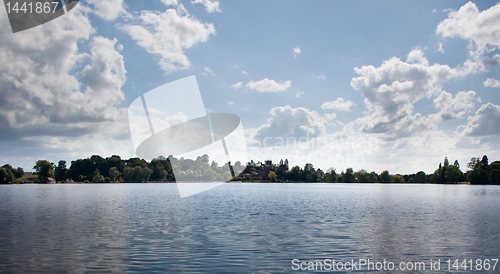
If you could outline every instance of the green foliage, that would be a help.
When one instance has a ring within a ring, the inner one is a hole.
[[[490,172],[489,168],[488,159],[486,155],[484,155],[480,161],[479,157],[475,157],[471,158],[471,161],[466,166],[470,169],[467,174],[467,178],[470,182],[472,184],[486,184],[490,183]]]
[[[276,173],[271,171],[272,172],[269,172],[267,176],[268,176],[268,177],[271,182],[275,182],[276,180]]]
[[[12,172],[9,168],[0,167],[0,184],[10,184],[14,182],[15,175]]]
[[[35,169],[37,173],[39,178],[43,178],[54,177],[54,168],[53,163],[50,162],[46,160],[38,160],[33,168],[34,169]]]
[[[215,171],[210,168],[208,168],[204,170],[203,175],[203,180],[206,181],[214,181],[217,175]]]
[[[405,183],[404,177],[402,175],[398,174],[393,176],[392,177],[392,182],[397,183]]]
[[[391,177],[388,170],[384,170],[380,175],[379,177],[380,177],[381,182],[386,183],[391,182]]]
[[[119,172],[117,167],[111,167],[109,170],[109,177],[111,182],[116,182],[119,176],[120,176],[120,172]]]

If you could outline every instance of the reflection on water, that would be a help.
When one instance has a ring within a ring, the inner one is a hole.
[[[500,221],[500,186],[442,185],[300,184],[242,184],[224,184],[224,186],[181,200],[174,184],[15,185],[0,186],[0,272],[72,273],[77,272],[188,272],[233,273],[258,272],[265,273],[288,272],[292,270],[292,259],[309,260],[333,259],[343,261],[366,259],[374,261],[428,261],[438,259],[476,259],[497,258],[500,253],[500,237],[497,233]]]

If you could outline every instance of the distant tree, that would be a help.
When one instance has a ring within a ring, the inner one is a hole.
[[[338,175],[337,176],[335,168],[329,168],[328,170],[327,168],[326,174],[324,176],[323,181],[328,182],[332,182],[332,183],[336,182]]]
[[[481,160],[477,157],[473,157],[467,165],[467,167],[470,169],[467,173],[467,178],[471,184],[487,184],[488,182],[488,174],[486,169],[485,171],[485,166],[487,166],[487,157],[483,156],[483,159]]]
[[[444,162],[444,167],[448,166],[449,165],[449,161],[447,157],[445,157]]]
[[[353,168],[349,167],[350,168],[346,168],[346,170],[342,177],[342,181],[345,183],[350,183],[355,182],[354,173]]]
[[[445,182],[450,183],[456,183],[460,181],[463,175],[461,170],[456,166],[455,165],[451,166],[452,165],[445,167]]]
[[[355,181],[360,182],[368,182],[370,181],[369,174],[365,169],[362,169],[354,173]]]
[[[286,179],[292,181],[296,181],[294,182],[300,181],[300,176],[302,172],[299,166],[294,166],[286,175]]]
[[[210,168],[208,168],[204,170],[203,175],[203,180],[208,181],[214,181],[217,175],[215,171]]]
[[[489,166],[488,162],[488,158],[485,154],[482,158],[481,163],[481,168],[484,170],[488,170]]]
[[[153,172],[150,168],[146,167],[142,168],[142,169],[140,173],[140,180],[138,181],[142,181],[146,182],[148,181],[150,177]]]
[[[3,166],[2,167],[10,172],[8,173],[13,175],[13,180],[15,180],[17,178],[21,178],[24,174],[24,170],[20,167],[19,167],[16,169],[14,169],[10,164],[6,164]]]
[[[67,177],[67,174],[68,170],[66,167],[66,161],[62,160],[60,160],[57,167],[55,167],[55,179],[58,181],[65,181]]]
[[[380,177],[381,182],[382,182],[386,183],[391,182],[391,177],[388,170],[384,170],[380,175],[379,177]]]
[[[490,164],[489,172],[490,170],[490,176],[489,180],[491,184],[499,185],[500,183],[500,161],[495,161]]]
[[[306,175],[305,180],[305,182],[314,182],[313,176],[311,174],[307,174],[309,175]]]
[[[423,183],[427,182],[427,177],[425,172],[424,171],[420,171],[415,174],[415,178],[414,181],[416,182]]]
[[[397,183],[405,183],[404,177],[402,175],[398,174],[393,176],[392,177],[392,182]]]
[[[271,171],[271,172],[268,173],[268,177],[271,182],[275,182],[276,180],[276,173]]]
[[[304,171],[307,171],[314,172],[315,170],[312,163],[306,163],[305,168],[304,166]]]
[[[9,184],[14,182],[14,178],[15,176],[11,171],[10,169],[2,167],[0,167],[0,184]]]
[[[99,169],[96,168],[94,174],[93,173],[92,183],[104,183],[105,181],[105,180],[104,176],[101,175]]]
[[[109,177],[111,182],[116,182],[118,178],[120,175],[120,173],[117,167],[111,167],[109,170]]]
[[[33,168],[37,173],[39,178],[43,178],[54,177],[54,168],[53,163],[50,162],[46,160],[38,160]]]
[[[460,165],[457,159],[456,161],[455,159],[454,166],[460,168]]]

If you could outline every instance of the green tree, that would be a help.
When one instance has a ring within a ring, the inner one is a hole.
[[[271,182],[275,182],[276,180],[276,173],[271,171],[271,172],[268,173],[268,177]]]
[[[111,182],[116,182],[118,178],[120,175],[120,173],[117,167],[111,167],[109,170],[109,177]]]
[[[38,160],[33,168],[34,169],[35,169],[37,173],[39,178],[43,178],[54,177],[54,168],[53,163],[50,162],[46,160]]]
[[[62,160],[60,160],[57,167],[55,167],[55,179],[58,181],[65,181],[67,178],[67,174],[68,170],[66,166],[66,161]]]
[[[350,183],[355,182],[354,173],[353,168],[349,167],[350,168],[347,168],[343,176],[342,177],[342,181],[346,183]]]
[[[14,178],[15,176],[10,169],[2,167],[0,167],[0,184],[10,184],[14,182]]]
[[[490,164],[490,180],[489,180],[491,184],[499,185],[500,183],[500,161],[495,161]]]
[[[457,166],[454,165],[450,166],[452,165],[445,167],[445,182],[450,183],[455,183],[459,182],[463,175],[462,172]]]
[[[99,169],[96,168],[94,174],[93,173],[92,183],[104,183],[105,181],[105,180],[104,176],[101,175]]]
[[[473,184],[487,184],[488,182],[488,174],[484,167],[488,165],[487,160],[486,154],[481,161],[478,157],[473,157],[467,165],[467,166],[470,170],[467,172],[467,176],[470,183]]]
[[[391,182],[391,177],[388,170],[384,170],[380,175],[379,177],[380,177],[381,182],[386,183]]]
[[[153,172],[150,168],[146,167],[143,167],[140,172],[140,176],[139,181],[142,181],[146,182],[148,181],[150,177]]]
[[[415,174],[415,178],[414,181],[416,182],[423,183],[427,182],[427,177],[425,172],[424,171],[420,171]]]
[[[392,182],[397,183],[405,183],[404,177],[402,175],[398,174],[393,176],[392,177]]]
[[[217,175],[215,171],[210,168],[206,168],[203,173],[203,177],[202,177],[204,181],[214,181]]]
[[[358,182],[369,182],[370,180],[370,176],[368,172],[364,169],[362,169],[355,173],[354,174],[355,180]]]
[[[488,170],[489,166],[488,161],[488,157],[485,155],[484,155],[481,160],[481,168],[484,170]]]

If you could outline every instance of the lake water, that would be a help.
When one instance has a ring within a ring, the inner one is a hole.
[[[440,260],[442,273],[446,271],[446,260],[464,259],[483,260],[500,259],[500,186],[441,185],[325,184],[276,184],[228,183],[217,188],[181,200],[174,184],[0,185],[0,272],[39,273],[124,273],[176,272],[203,273],[289,273],[300,265],[291,263],[321,261],[328,259],[342,262],[364,260],[393,262],[398,267],[401,262],[425,262],[426,270],[417,272],[437,273],[429,268],[430,262]],[[468,268],[453,272],[473,272]],[[500,263],[496,267],[498,273]]]

